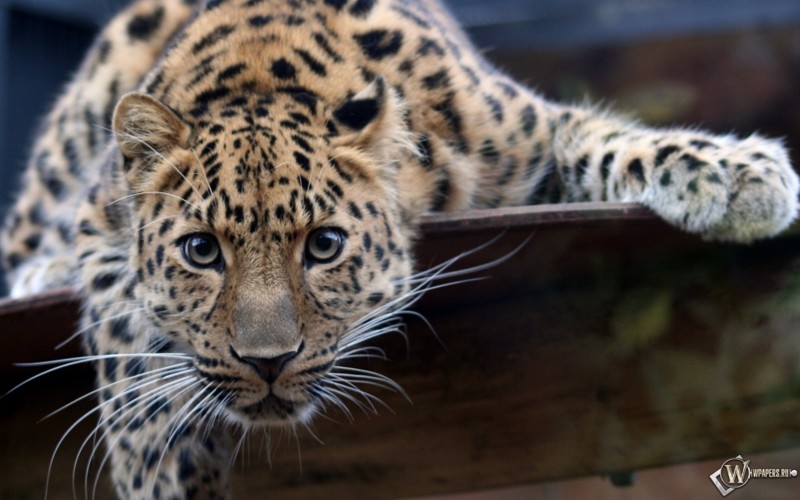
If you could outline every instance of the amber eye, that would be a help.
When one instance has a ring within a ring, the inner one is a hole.
[[[222,254],[219,244],[214,236],[200,233],[188,236],[183,243],[183,252],[184,256],[189,263],[197,267],[204,268],[219,266],[222,262]]]
[[[340,229],[336,228],[321,228],[315,230],[310,233],[306,241],[306,247],[305,251],[307,264],[322,263],[328,263],[336,259],[339,255],[344,244],[345,236],[344,232]]]

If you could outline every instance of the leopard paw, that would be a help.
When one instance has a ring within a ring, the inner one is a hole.
[[[800,186],[797,175],[792,168],[785,150],[780,143],[754,136],[740,142],[735,150],[725,162],[729,175],[732,180],[726,213],[718,224],[714,225],[703,235],[710,239],[722,241],[749,242],[762,238],[773,236],[789,226],[798,215],[798,193]]]
[[[755,136],[742,140],[731,136],[723,137],[697,136],[673,136],[657,147],[651,162],[650,184],[642,191],[639,199],[667,221],[689,232],[697,233],[709,240],[748,243],[758,239],[773,236],[790,225],[797,215],[800,183],[791,165],[785,149],[779,142]]]

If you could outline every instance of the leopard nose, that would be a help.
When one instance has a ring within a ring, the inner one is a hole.
[[[261,378],[270,384],[274,383],[283,371],[286,365],[297,356],[302,348],[302,346],[296,350],[284,353],[274,357],[267,358],[242,356],[241,360],[255,368]]]

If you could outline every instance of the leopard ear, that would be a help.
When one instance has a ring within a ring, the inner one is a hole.
[[[386,82],[383,76],[379,76],[363,90],[349,98],[334,111],[333,115],[337,123],[350,132],[360,132],[372,125],[377,124],[386,111],[386,105],[389,98]]]
[[[380,157],[391,153],[391,144],[402,142],[408,137],[408,131],[405,122],[405,105],[395,91],[389,88],[383,76],[379,76],[361,91],[346,100],[333,111],[333,119],[339,134],[334,143],[340,145],[354,146]]]
[[[113,120],[114,133],[121,152],[125,159],[126,173],[137,165],[137,170],[151,171],[170,149],[177,147],[188,147],[190,132],[190,127],[180,119],[176,113],[167,106],[150,96],[142,93],[133,92],[123,96],[116,107]]]

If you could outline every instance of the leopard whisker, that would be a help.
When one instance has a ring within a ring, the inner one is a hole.
[[[320,180],[323,173],[326,168],[330,167],[335,160],[341,156],[342,156],[348,153],[339,153],[339,154],[327,159],[322,165],[319,170],[315,183],[312,187],[320,184]],[[314,194],[318,194],[316,192],[312,191]]]
[[[326,389],[341,398],[344,398],[350,401],[354,404],[366,414],[372,413],[377,415],[377,410],[372,403],[368,401],[366,404],[354,396],[349,392],[350,388],[346,388],[330,379],[323,379],[326,384]]]
[[[340,354],[338,358],[340,362],[347,359],[379,359],[384,361],[388,360],[386,353],[380,348],[376,346],[361,346],[345,352],[340,348],[339,353]]]
[[[187,414],[187,418],[197,418],[204,417],[208,418],[208,410],[214,407],[211,403],[220,391],[220,387],[212,388],[209,392],[209,387],[205,386],[203,390],[208,392],[207,396],[202,400],[196,404],[194,409],[193,409]]]
[[[93,355],[82,356],[57,360],[35,362],[15,363],[15,366],[24,367],[37,367],[58,365],[28,378],[13,387],[0,397],[0,399],[8,395],[31,382],[56,371],[85,363],[90,363],[106,359],[148,358],[171,359],[182,361],[191,361],[192,356],[168,353],[136,353],[134,354],[115,354]]]
[[[373,311],[355,323],[354,326],[360,322],[380,314],[389,309],[399,305],[401,309],[407,309],[417,302],[425,294],[434,290],[483,280],[486,277],[477,277],[433,285],[435,281],[453,278],[484,271],[495,267],[509,260],[528,244],[532,236],[528,238],[514,249],[501,257],[485,263],[454,271],[446,271],[464,258],[481,251],[498,241],[504,235],[502,234],[489,241],[472,249],[462,253],[426,270],[397,281],[398,284],[413,284],[413,288],[406,293]]]
[[[195,192],[199,196],[202,198],[202,194],[178,167],[162,153],[145,141],[135,135],[127,133],[121,133],[117,132],[118,135],[121,135],[128,139],[132,140],[147,147],[150,151],[174,169],[189,185]]]
[[[374,385],[391,390],[400,394],[411,403],[412,401],[401,385],[387,376],[377,372],[355,367],[336,365],[330,372],[354,382],[361,381],[365,383],[370,382]]]
[[[316,388],[315,396],[327,407],[328,404],[332,405],[339,409],[345,416],[350,423],[354,423],[354,417],[344,402],[337,396],[326,389]],[[321,414],[327,418],[330,418],[323,413]]]
[[[352,324],[350,328],[357,328],[361,326],[365,323],[382,315],[390,317],[400,311],[407,309],[415,304],[421,299],[423,295],[431,291],[463,284],[476,282],[484,280],[486,278],[480,277],[460,280],[452,282],[434,285],[429,281],[424,282],[400,296],[375,309]]]
[[[150,490],[154,489],[156,479],[162,463],[167,451],[170,447],[177,434],[185,423],[184,414],[193,405],[196,400],[204,394],[207,388],[201,381],[197,380],[189,389],[192,389],[199,386],[201,390],[199,391],[182,404],[180,408],[173,414],[156,436],[155,441],[158,442],[163,438],[165,432],[169,432],[165,444],[154,471],[153,482],[150,486]],[[173,397],[173,401],[177,399],[177,397]],[[179,426],[176,422],[181,422]]]
[[[236,458],[241,450],[244,442],[247,437],[248,430],[250,429],[246,427],[242,427],[241,432],[242,430],[242,435],[234,449],[231,457],[230,466],[233,466],[234,462],[235,462]]]
[[[273,429],[268,427],[269,428],[265,428],[267,440],[266,443],[268,463],[271,469],[273,465],[272,462],[273,438]]]
[[[486,270],[501,264],[509,259],[528,243],[529,238],[511,252],[490,262],[455,271],[447,271],[454,265],[465,257],[484,249],[498,240],[500,236],[476,248],[458,255],[427,270],[400,281],[405,284],[411,284],[412,288],[407,292],[370,312],[352,324],[340,341],[340,359],[347,359],[348,349],[388,333],[402,333],[408,346],[408,339],[403,329],[402,316],[416,317],[425,323],[436,337],[435,329],[421,313],[409,310],[425,294],[433,290],[483,280],[481,277],[462,279],[445,283],[433,284],[438,280],[457,278]],[[356,383],[380,387],[398,392],[411,402],[410,396],[396,382],[387,377],[371,371],[337,365],[330,372],[331,379],[339,383],[335,387],[341,390],[356,388],[362,397],[375,397],[355,386]],[[388,408],[379,397],[375,399]],[[346,381],[347,385],[342,387],[342,381]]]
[[[184,203],[195,210],[199,210],[198,207],[187,200],[177,195],[170,193],[159,191],[144,191],[127,195],[116,199],[110,202],[105,205],[107,207],[116,204],[120,202],[140,196],[149,195],[163,195],[169,197],[175,198]]]
[[[87,325],[79,329],[68,337],[68,338],[56,345],[55,350],[60,349],[79,336],[95,327],[114,320],[137,313],[146,311],[146,308],[142,307],[143,308],[134,309],[110,316],[104,318],[100,320]]]
[[[165,336],[152,336],[148,342],[148,349],[154,352],[161,352],[162,349],[169,345],[172,341],[171,339]]]
[[[292,423],[291,428],[292,433],[295,440],[298,457],[298,462],[300,469],[300,475],[303,471],[302,456],[301,446],[295,423]]]
[[[214,387],[205,398],[195,405],[195,408],[187,414],[184,425],[192,424],[199,419],[204,418],[206,424],[205,429],[202,433],[205,440],[208,436],[212,417],[219,409],[219,402],[215,400],[223,390],[221,387]],[[196,425],[193,435],[195,439],[201,435],[200,429],[200,425]],[[207,386],[204,390],[208,389]]]
[[[101,410],[101,406],[95,406],[75,421],[62,435],[52,452],[48,468],[45,487],[45,498],[47,498],[49,491],[49,480],[52,473],[52,468],[59,449],[68,435],[70,435],[74,429],[93,414]]]
[[[137,228],[138,232],[144,229],[161,221],[178,217],[178,215],[167,215],[169,216],[165,216],[159,217]]]
[[[314,396],[324,402],[327,402],[339,408],[351,424],[354,421],[354,417],[347,406],[338,396],[330,392],[321,382],[313,386],[309,387],[309,392]]]
[[[436,265],[407,277],[397,281],[399,283],[415,282],[428,280],[432,275],[436,275],[434,279],[445,279],[483,271],[493,268],[505,262],[516,254],[530,242],[532,236],[528,237],[525,241],[505,255],[491,261],[466,268],[445,273],[442,273],[452,266],[465,258],[480,252],[498,242],[505,235],[505,231],[499,235],[484,243],[474,248],[467,250]]]
[[[207,185],[208,191],[211,195],[211,196],[215,196],[214,191],[207,176],[203,163],[196,151],[194,147],[190,149],[197,160],[198,164],[197,163],[198,168],[203,175]]]
[[[361,396],[370,407],[373,413],[377,415],[378,413],[377,408],[374,406],[373,401],[383,406],[392,413],[395,413],[386,403],[376,396],[368,392],[355,384],[358,383],[362,383],[366,385],[379,385],[374,383],[370,384],[364,381],[358,381],[350,380],[349,377],[329,373],[330,381],[338,387],[343,390],[351,391],[354,395]],[[381,387],[389,389],[389,387],[382,385],[379,386]]]
[[[419,313],[407,310],[412,306],[427,292],[456,285],[479,281],[484,278],[470,278],[453,282],[436,285],[425,284],[424,288],[418,287],[380,307],[377,311],[383,315],[375,315],[371,312],[354,323],[351,327],[342,337],[340,345],[343,350],[352,345],[356,345],[384,334],[396,332],[402,334],[408,346],[408,337],[402,328],[403,322],[399,318],[405,315],[421,318],[436,336],[436,332],[426,318]],[[373,330],[384,323],[396,320],[380,330]],[[396,309],[389,309],[399,305]]]
[[[173,375],[177,373],[188,373],[194,370],[192,368],[188,369],[183,366],[179,365],[170,365],[127,377],[101,386],[79,397],[51,412],[40,420],[41,422],[80,402],[114,386],[120,385],[133,380],[137,380],[137,384],[145,381],[161,379],[165,374],[169,375]]]
[[[232,381],[227,383],[227,387],[224,388],[220,387],[225,395],[219,403],[218,406],[218,410],[215,416],[216,420],[222,420],[227,414],[227,408],[230,402],[235,399],[235,392],[231,390],[233,383]]]
[[[175,390],[179,391],[157,407],[155,411],[160,411],[172,402],[176,400],[196,386],[199,382],[193,378],[187,379],[183,384],[178,386],[173,383],[169,390],[163,390],[157,395],[149,397],[148,402],[155,397],[160,397]],[[122,432],[115,440],[107,445],[108,450],[101,461],[93,483],[92,494],[93,499],[96,495],[96,491],[102,471],[106,463],[111,457],[112,451],[122,437]],[[126,410],[126,414],[136,410],[136,408],[141,406],[141,409],[125,424],[124,429],[128,429],[133,421],[148,410],[148,406],[140,403],[132,409]],[[100,443],[104,442],[108,433],[113,426],[109,425],[101,437]],[[85,488],[88,494],[88,480],[89,468],[88,465],[84,479],[85,483]],[[91,463],[99,446],[95,446],[89,459]],[[123,417],[119,416],[116,421]]]
[[[209,388],[205,385],[199,382],[200,390],[194,395],[184,404],[176,415],[179,423],[169,423],[166,427],[171,429],[166,439],[167,447],[173,443],[180,430],[184,429],[191,424],[193,415],[202,408],[202,404],[210,394],[206,394]],[[199,402],[195,402],[200,398],[205,394],[205,397]],[[163,460],[163,452],[162,457]]]
[[[506,254],[489,262],[454,271],[446,271],[464,258],[481,251],[498,241],[504,235],[501,234],[489,241],[470,250],[461,253],[429,269],[413,275],[397,282],[414,285],[409,291],[375,309],[352,324],[347,333],[343,336],[341,344],[343,351],[349,346],[374,338],[379,334],[363,333],[382,324],[386,321],[404,316],[416,317],[424,322],[438,340],[444,346],[430,322],[420,313],[408,310],[421,299],[423,295],[438,289],[480,281],[487,278],[483,277],[468,278],[444,283],[434,284],[435,281],[455,278],[484,271],[495,267],[509,260],[528,244],[532,236],[528,238],[515,248]]]
[[[210,436],[211,431],[222,417],[226,410],[227,405],[233,398],[233,394],[228,394],[216,402],[216,404],[207,420],[203,436],[204,440]],[[225,394],[225,389],[219,388],[219,394]]]
[[[330,416],[325,414],[322,410],[318,411],[315,409],[312,414],[311,417],[315,419],[320,418],[337,425],[342,425],[342,422]],[[325,403],[322,401],[317,401],[320,403]],[[323,405],[323,408],[328,408],[328,407]]]
[[[100,419],[95,427],[81,445],[73,465],[73,479],[75,475],[79,458],[90,439],[95,439],[92,450],[87,460],[86,471],[84,475],[84,492],[88,497],[88,482],[91,465],[101,443],[105,442],[113,427],[123,419],[132,416],[122,428],[126,430],[147,411],[153,411],[157,412],[169,404],[169,400],[162,403],[153,410],[149,405],[159,398],[174,391],[180,391],[177,396],[187,390],[194,383],[195,378],[191,376],[185,376],[154,388],[128,402],[108,415]],[[101,472],[112,450],[123,435],[121,434],[108,444],[108,450],[98,468],[98,477]],[[129,388],[118,396],[124,396],[142,388],[140,386],[136,388]],[[99,405],[102,407],[110,404],[110,400]],[[163,379],[181,375],[172,375]]]
[[[388,325],[380,327],[376,326],[371,328],[363,328],[349,332],[343,336],[340,342],[340,353],[345,354],[349,348],[360,345],[367,341],[393,333],[398,333],[402,335],[408,346],[408,340],[404,330],[405,326],[402,321],[396,318],[387,318],[387,321],[391,321]]]
[[[304,421],[301,421],[301,423],[306,430],[312,437],[317,443],[324,446],[325,444],[323,440],[313,431],[310,424]]]
[[[49,479],[52,471],[52,467],[57,453],[67,436],[82,422],[96,412],[101,411],[103,404],[101,404],[93,408],[78,419],[63,433],[54,450],[51,456],[51,459],[49,464],[47,478],[45,492],[45,498],[49,489]],[[116,396],[112,399],[116,400],[126,395],[123,393]]]

